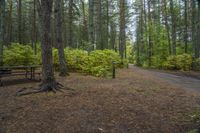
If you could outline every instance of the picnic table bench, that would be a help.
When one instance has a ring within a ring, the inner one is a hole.
[[[40,79],[41,72],[36,72],[36,69],[40,68],[40,66],[34,65],[30,66],[0,66],[0,86],[4,85],[2,83],[2,78],[5,77],[16,76],[20,75],[24,75],[25,77],[26,78],[31,80],[35,79],[35,77],[36,73],[39,77],[39,81]]]

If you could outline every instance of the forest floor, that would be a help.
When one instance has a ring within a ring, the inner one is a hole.
[[[53,93],[43,93],[17,97],[15,95],[17,91],[24,87],[37,87],[39,83],[33,82],[28,82],[24,80],[19,80],[1,87],[0,88],[0,133],[97,133],[168,133],[184,133],[196,128],[200,127],[200,94],[196,91],[187,91],[191,88],[185,89],[173,81],[175,79],[168,79],[163,77],[162,72],[157,72],[145,70],[131,66],[129,69],[125,69],[117,70],[117,79],[109,79],[99,78],[77,73],[71,73],[69,77],[65,78],[57,76],[57,80],[65,86],[75,89],[74,91],[70,91],[65,90],[64,93],[59,92],[55,94]]]

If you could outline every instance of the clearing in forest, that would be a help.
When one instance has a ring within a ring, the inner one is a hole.
[[[200,97],[199,93],[193,93],[169,84],[170,83],[164,81],[149,73],[131,67],[128,69],[117,70],[117,79],[110,79],[98,78],[77,73],[71,73],[69,77],[56,77],[58,81],[64,85],[76,90],[73,91],[66,91],[63,93],[59,92],[55,94],[53,93],[42,93],[18,97],[15,96],[17,91],[24,87],[37,87],[38,83],[27,83],[15,85],[7,85],[0,88],[0,133],[15,133],[45,133],[43,132],[54,133],[56,132],[61,133],[93,133],[98,132],[131,133],[135,132],[156,133],[166,133],[173,132],[180,133],[187,132],[193,129],[197,129],[200,125],[198,116],[200,112]]]

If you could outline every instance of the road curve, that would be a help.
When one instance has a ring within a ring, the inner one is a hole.
[[[130,68],[137,69],[138,71],[152,75],[152,76],[163,80],[169,83],[170,84],[174,85],[179,86],[179,87],[189,91],[198,92],[200,93],[200,79],[195,78],[193,77],[189,77],[181,75],[177,75],[165,72],[156,71],[143,69],[138,67],[132,66],[131,64]]]

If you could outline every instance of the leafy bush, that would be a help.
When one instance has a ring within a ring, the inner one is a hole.
[[[168,57],[166,62],[164,62],[163,67],[164,69],[175,70],[177,69],[176,64],[177,59],[176,56],[170,56]]]
[[[196,61],[197,65],[197,70],[200,70],[200,59],[199,57]]]
[[[107,76],[112,70],[112,61],[115,61],[116,64],[116,68],[120,68],[123,67],[128,64],[128,60],[121,61],[119,54],[112,50],[100,50],[92,51],[89,55],[87,51],[76,49],[72,49],[66,48],[64,51],[68,69],[71,71],[81,72],[89,74],[96,76],[101,77]],[[4,64],[7,65],[11,66],[18,65],[26,65],[41,64],[41,51],[39,47],[37,47],[37,55],[34,55],[34,52],[31,47],[27,45],[13,44],[9,47],[5,48],[4,53]],[[58,51],[57,49],[53,49],[53,60],[54,68],[59,71],[59,60]]]
[[[180,70],[188,71],[191,70],[192,64],[192,56],[188,54],[181,54],[183,55],[178,55],[177,58],[177,62],[176,66],[177,64],[177,69]]]
[[[188,54],[184,54],[175,56],[170,56],[166,59],[168,60],[163,64],[163,68],[173,70],[182,70],[186,71],[191,70],[192,64],[192,56]]]
[[[17,65],[31,65],[38,64],[38,61],[36,55],[34,55],[34,51],[32,49],[29,45],[22,45],[15,43],[10,46],[4,49],[4,53],[3,57],[4,65],[14,66]]]
[[[85,66],[85,64],[87,61],[89,57],[88,58],[88,53],[86,51],[82,50],[74,49],[74,50],[67,48],[64,51],[65,55],[66,63],[67,61],[67,66],[70,71],[82,71],[84,66]],[[54,68],[57,70],[59,70],[59,64],[58,51],[57,49],[53,49],[53,54]]]
[[[116,68],[123,67],[119,56],[118,53],[115,52],[111,50],[98,50],[91,52],[88,56],[88,52],[87,52],[83,50],[76,49],[72,49],[66,48],[65,51],[65,57],[67,62],[67,66],[70,71],[82,72],[96,76],[100,77],[104,77],[105,76],[112,70],[112,61],[115,61],[116,63]],[[53,49],[54,67],[57,69],[55,70],[59,70],[58,49]]]
[[[115,61],[117,69],[118,68],[122,67],[122,66],[119,54],[111,50],[97,50],[92,52],[91,52],[89,56],[89,60],[87,64],[86,69],[83,70],[88,73],[88,72],[93,75],[98,76],[106,76],[112,69],[112,61]]]

